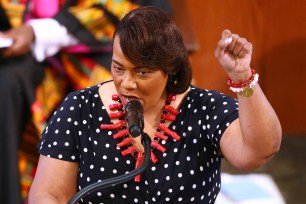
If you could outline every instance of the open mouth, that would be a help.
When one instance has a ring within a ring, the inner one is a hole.
[[[138,97],[132,96],[121,95],[121,100],[124,106],[130,101],[133,100],[140,100]]]

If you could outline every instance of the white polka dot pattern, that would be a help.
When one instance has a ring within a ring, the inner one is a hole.
[[[223,132],[238,116],[237,101],[220,93],[192,87],[181,106],[176,120],[169,127],[183,137],[178,141],[169,140],[164,144],[167,149],[166,154],[153,150],[160,161],[156,164],[150,164],[149,168],[142,174],[141,182],[137,183],[133,180],[110,188],[99,190],[86,196],[80,203],[213,203],[220,189],[220,166],[221,158],[218,154],[219,148],[219,142]],[[98,95],[98,85],[87,89],[69,94],[49,122],[43,133],[39,149],[41,154],[54,158],[79,163],[78,191],[95,182],[100,182],[106,179],[125,174],[133,170],[135,165],[135,159],[130,155],[124,157],[120,154],[122,149],[116,147],[117,142],[111,136],[118,132],[114,130],[100,130],[100,124],[111,124],[110,119]]]

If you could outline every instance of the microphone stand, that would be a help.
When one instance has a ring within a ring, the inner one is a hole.
[[[143,132],[141,135],[141,143],[143,144],[144,148],[144,158],[142,163],[141,166],[126,174],[122,175],[99,182],[91,184],[80,191],[67,203],[70,204],[76,204],[86,195],[97,190],[98,190],[111,186],[125,182],[132,179],[137,175],[143,173],[141,172],[145,171],[148,166],[150,162],[150,151],[151,139],[147,133]]]

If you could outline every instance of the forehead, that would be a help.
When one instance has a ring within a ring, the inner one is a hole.
[[[119,63],[123,66],[126,67],[134,67],[136,66],[132,63],[131,63],[129,59],[124,56],[126,55],[124,55],[120,46],[120,38],[117,36],[115,36],[114,41],[113,47],[113,51],[112,62]]]
[[[139,69],[148,69],[152,71],[156,71],[159,70],[165,72],[165,69],[161,66],[152,66],[140,63],[140,64],[137,63],[135,64],[129,60],[130,59],[126,57],[123,52],[120,45],[120,38],[117,34],[114,38],[113,46],[113,50],[112,63],[114,63],[124,67],[124,68]]]

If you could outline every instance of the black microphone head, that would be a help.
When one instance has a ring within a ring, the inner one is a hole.
[[[134,137],[140,136],[143,132],[144,126],[143,111],[143,107],[141,103],[137,100],[132,100],[128,102],[125,107],[126,117],[126,121],[129,131],[130,134]]]

